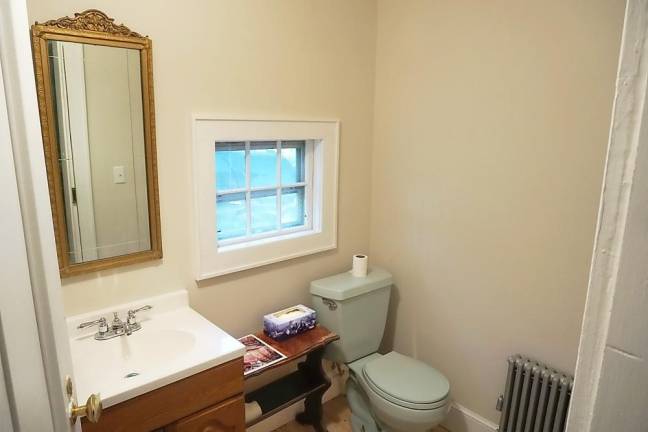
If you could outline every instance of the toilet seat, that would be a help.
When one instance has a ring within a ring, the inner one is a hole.
[[[385,355],[367,362],[362,369],[362,373],[369,388],[379,396],[392,403],[402,407],[417,410],[433,410],[446,405],[449,392],[449,382],[441,373],[427,364],[395,352],[391,352]]]

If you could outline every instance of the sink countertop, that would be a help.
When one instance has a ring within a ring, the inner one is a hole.
[[[186,290],[168,294],[67,318],[77,398],[82,404],[93,393],[99,393],[105,408],[119,403],[237,358],[243,356],[245,349],[240,342],[190,308]],[[136,318],[143,328],[127,336],[121,336],[102,341],[95,340],[96,326],[80,330],[76,328],[79,323],[105,317],[110,324],[113,312],[119,312],[120,319],[125,320],[127,310],[136,308],[145,304],[153,305],[153,309],[138,313]]]

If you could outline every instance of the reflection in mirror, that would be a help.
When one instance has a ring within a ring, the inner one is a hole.
[[[63,41],[49,40],[47,44],[56,132],[59,150],[59,161],[68,243],[68,261],[74,264],[150,250],[151,246],[142,92],[140,50],[134,49]]]

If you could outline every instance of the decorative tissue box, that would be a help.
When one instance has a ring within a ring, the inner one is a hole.
[[[297,305],[264,316],[264,332],[270,337],[276,340],[281,340],[309,330],[315,327],[316,321],[316,312],[308,307],[301,305]]]

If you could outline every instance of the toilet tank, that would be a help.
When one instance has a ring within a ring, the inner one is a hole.
[[[391,273],[373,266],[368,272],[367,277],[357,277],[348,272],[339,274],[311,282],[310,289],[312,296],[313,307],[316,311],[319,323],[340,336],[340,340],[329,345],[324,356],[331,360],[342,363],[348,363],[378,351],[383,336],[387,315],[392,279]]]

